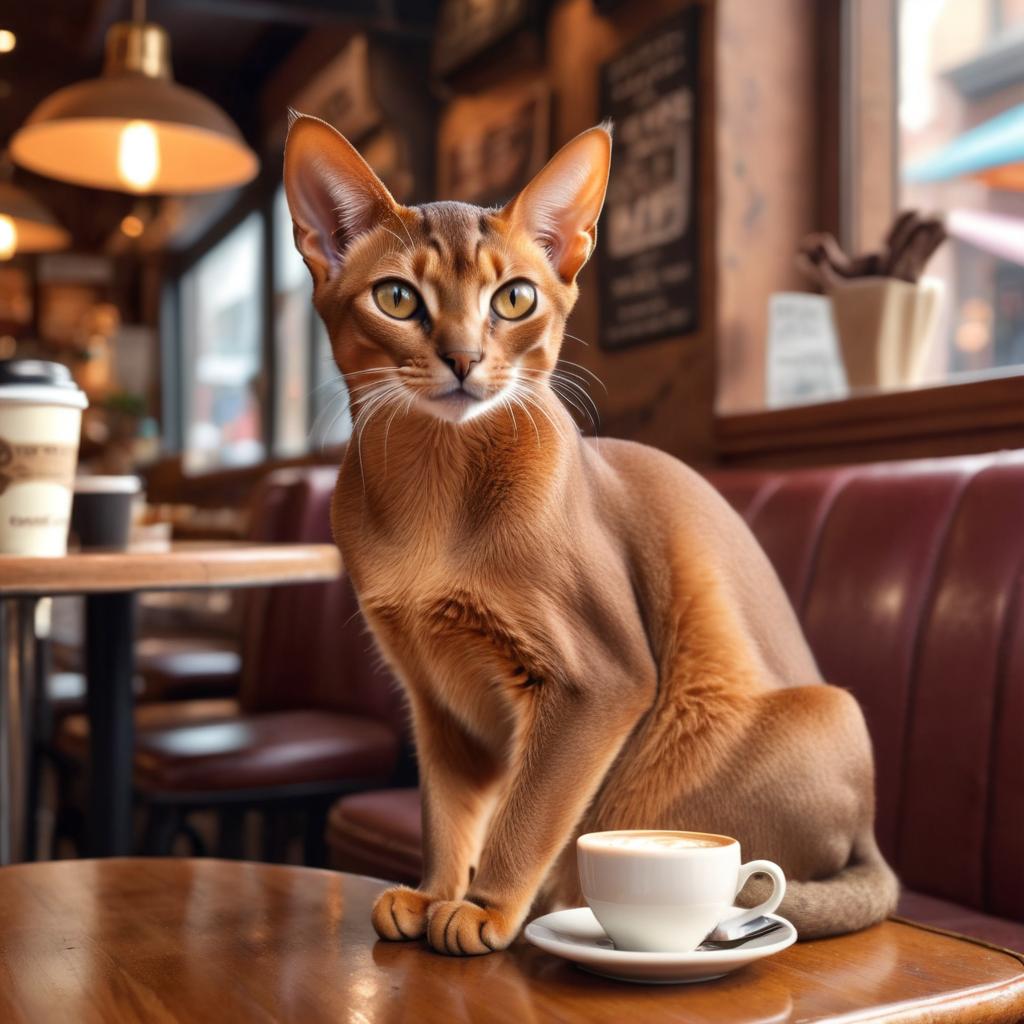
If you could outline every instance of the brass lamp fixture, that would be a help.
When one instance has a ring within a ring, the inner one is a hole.
[[[141,194],[176,194],[209,192],[242,185],[255,178],[260,161],[226,113],[199,93],[175,83],[172,79],[169,38],[163,27],[146,21],[144,0],[135,0],[134,21],[113,24],[107,34],[103,76],[62,88],[41,102],[12,138],[9,153],[18,164],[37,173],[74,184]]]
[[[26,191],[6,181],[0,181],[0,260],[7,260],[17,253],[34,253],[61,250],[70,244],[70,234],[57,223],[48,210]]]

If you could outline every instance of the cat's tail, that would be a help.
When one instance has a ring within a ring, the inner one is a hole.
[[[849,863],[840,871],[828,879],[789,882],[779,912],[793,923],[801,939],[815,939],[859,930],[883,920],[895,910],[899,895],[899,884],[897,878],[880,853],[873,834],[856,841]]]

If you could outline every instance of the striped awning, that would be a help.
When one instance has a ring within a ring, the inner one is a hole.
[[[911,183],[933,182],[968,176],[978,179],[995,188],[1024,191],[1024,103],[1007,111],[963,133],[937,152],[907,167],[904,172],[904,179]]]

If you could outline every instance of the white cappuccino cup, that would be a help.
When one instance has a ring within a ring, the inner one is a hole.
[[[739,841],[725,836],[684,831],[628,830],[585,834],[577,840],[577,858],[583,897],[617,949],[650,952],[691,952],[716,928],[734,929],[779,907],[787,886],[783,871],[771,861],[757,860],[742,864]],[[753,874],[766,873],[774,882],[770,899],[738,915],[733,909],[736,896]]]
[[[0,554],[39,556],[60,556],[66,554],[73,481],[77,462],[82,411],[88,405],[85,394],[76,386],[66,366],[50,362],[24,359],[0,362]]]

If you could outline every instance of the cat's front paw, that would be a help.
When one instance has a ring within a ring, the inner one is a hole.
[[[471,902],[463,900],[438,902],[431,905],[428,915],[427,939],[431,947],[438,952],[450,955],[479,955],[503,949],[511,943],[517,930],[517,923],[499,910],[485,908]]]
[[[372,924],[380,938],[391,941],[410,940],[420,938],[426,931],[428,913],[432,900],[428,894],[407,887],[399,886],[385,891],[377,898],[372,911]]]

